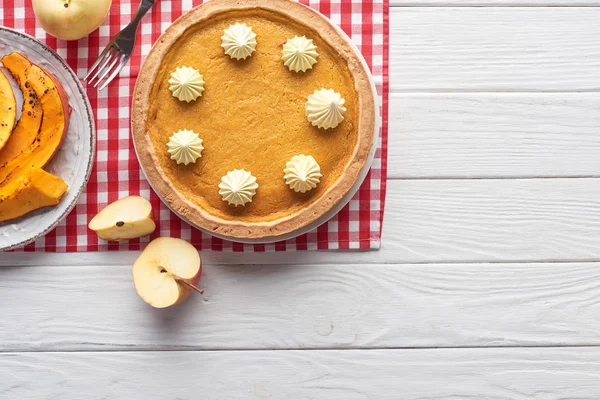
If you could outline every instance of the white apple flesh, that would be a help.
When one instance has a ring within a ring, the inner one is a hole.
[[[195,290],[201,292],[197,287],[202,271],[202,263],[198,251],[189,243],[180,239],[164,237],[153,240],[140,255],[133,265],[133,279],[136,290],[140,297],[147,303],[156,308],[166,308],[181,303]]]
[[[148,235],[155,231],[156,225],[153,218],[152,207],[151,203],[145,198],[138,196],[128,196],[110,204],[99,212],[90,222],[88,226],[92,230],[96,232],[99,238],[110,241],[115,241],[128,240]]]
[[[109,12],[112,0],[33,0],[33,7],[35,15],[44,30],[51,35],[59,39],[68,40],[78,40],[88,35],[99,27],[106,18]]]

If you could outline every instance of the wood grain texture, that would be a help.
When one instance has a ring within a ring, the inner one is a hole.
[[[0,356],[0,394],[2,398],[37,400],[56,399],[66,400],[169,399],[189,400],[200,398],[210,400],[284,399],[289,400],[323,399],[332,400],[366,400],[477,399],[481,400],[514,399],[596,399],[600,397],[600,352],[599,348],[541,349],[451,349],[364,351],[302,351],[210,352],[168,352],[4,354]]]
[[[206,290],[204,296],[193,296],[180,306],[169,310],[156,310],[142,302],[133,288],[130,266],[8,268],[1,270],[0,299],[3,309],[0,325],[0,352],[25,351],[204,350],[279,349],[475,347],[600,345],[600,263],[573,264],[480,264],[424,265],[206,266],[200,285]]]
[[[385,249],[394,252],[398,260],[431,261],[525,261],[598,260],[600,255],[600,181],[595,179],[525,179],[521,180],[476,180],[456,181],[452,180],[392,181],[387,202]]]
[[[391,178],[490,178],[600,176],[600,93],[462,93],[458,94],[392,94],[390,98],[390,112],[389,174]]]
[[[600,33],[600,0],[391,0],[391,33],[390,178],[388,197],[381,252],[310,252],[265,254],[203,253],[206,269],[201,284],[207,291],[172,310],[153,310],[137,297],[131,283],[131,264],[139,253],[0,254],[0,399],[208,399],[447,400],[600,399],[600,346],[600,330],[600,262],[528,263],[532,261],[600,261],[600,179],[465,179],[476,178],[599,177]]]
[[[592,178],[577,179],[517,179],[513,180],[493,179],[458,180],[393,180],[389,182],[385,215],[382,250],[366,252],[281,252],[264,254],[254,253],[223,253],[203,252],[207,264],[349,264],[429,262],[600,261],[600,180]],[[127,263],[134,262],[137,253],[120,253],[113,254],[70,254],[53,256],[44,254],[29,255],[5,253],[1,255],[0,264],[6,266],[28,264],[47,265],[54,263],[65,265]]]
[[[390,17],[390,79],[392,91],[600,91],[600,8],[594,7],[419,7],[391,8]]]

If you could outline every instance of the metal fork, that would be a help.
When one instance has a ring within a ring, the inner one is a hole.
[[[90,85],[95,79],[94,87],[96,87],[102,82],[99,91],[103,90],[121,71],[128,61],[134,49],[136,33],[141,19],[150,9],[157,0],[142,0],[134,18],[125,28],[118,33],[106,47],[96,61],[92,66],[84,79]]]

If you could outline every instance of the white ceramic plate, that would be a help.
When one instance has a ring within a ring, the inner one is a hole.
[[[72,109],[68,131],[62,146],[44,170],[61,177],[70,187],[57,206],[44,208],[33,212],[22,218],[0,224],[0,250],[8,250],[23,246],[48,233],[72,210],[84,189],[92,170],[95,152],[96,136],[94,118],[85,90],[76,75],[62,58],[51,49],[33,37],[4,27],[0,27],[0,58],[14,51],[18,51],[25,55],[29,60],[50,72],[62,83]],[[19,117],[22,103],[22,96],[17,84],[12,81],[18,103]],[[11,74],[4,70],[7,77],[12,80]]]
[[[381,103],[380,98],[376,90],[376,86],[367,63],[358,48],[352,41],[350,37],[339,27],[335,24],[332,24],[338,31],[351,45],[361,61],[365,69],[368,73],[375,101],[375,106],[376,114],[374,132],[374,140],[367,161],[362,169],[356,182],[348,192],[332,209],[317,220],[295,231],[284,235],[254,239],[243,239],[217,234],[193,224],[176,211],[171,208],[168,203],[157,193],[165,205],[169,208],[184,221],[205,233],[222,239],[240,243],[257,244],[264,244],[287,240],[297,237],[313,230],[330,220],[345,207],[359,190],[367,175],[371,167],[380,139],[379,135],[382,124],[380,109]]]

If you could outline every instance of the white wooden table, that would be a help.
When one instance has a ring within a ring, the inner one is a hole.
[[[391,13],[390,179],[384,230],[384,248],[378,252],[349,253],[203,254],[206,266],[202,285],[208,291],[173,310],[153,310],[140,300],[131,285],[131,266],[136,253],[42,254],[0,254],[0,314],[0,399],[215,399],[355,400],[362,399],[600,399],[600,0],[394,0]]]

